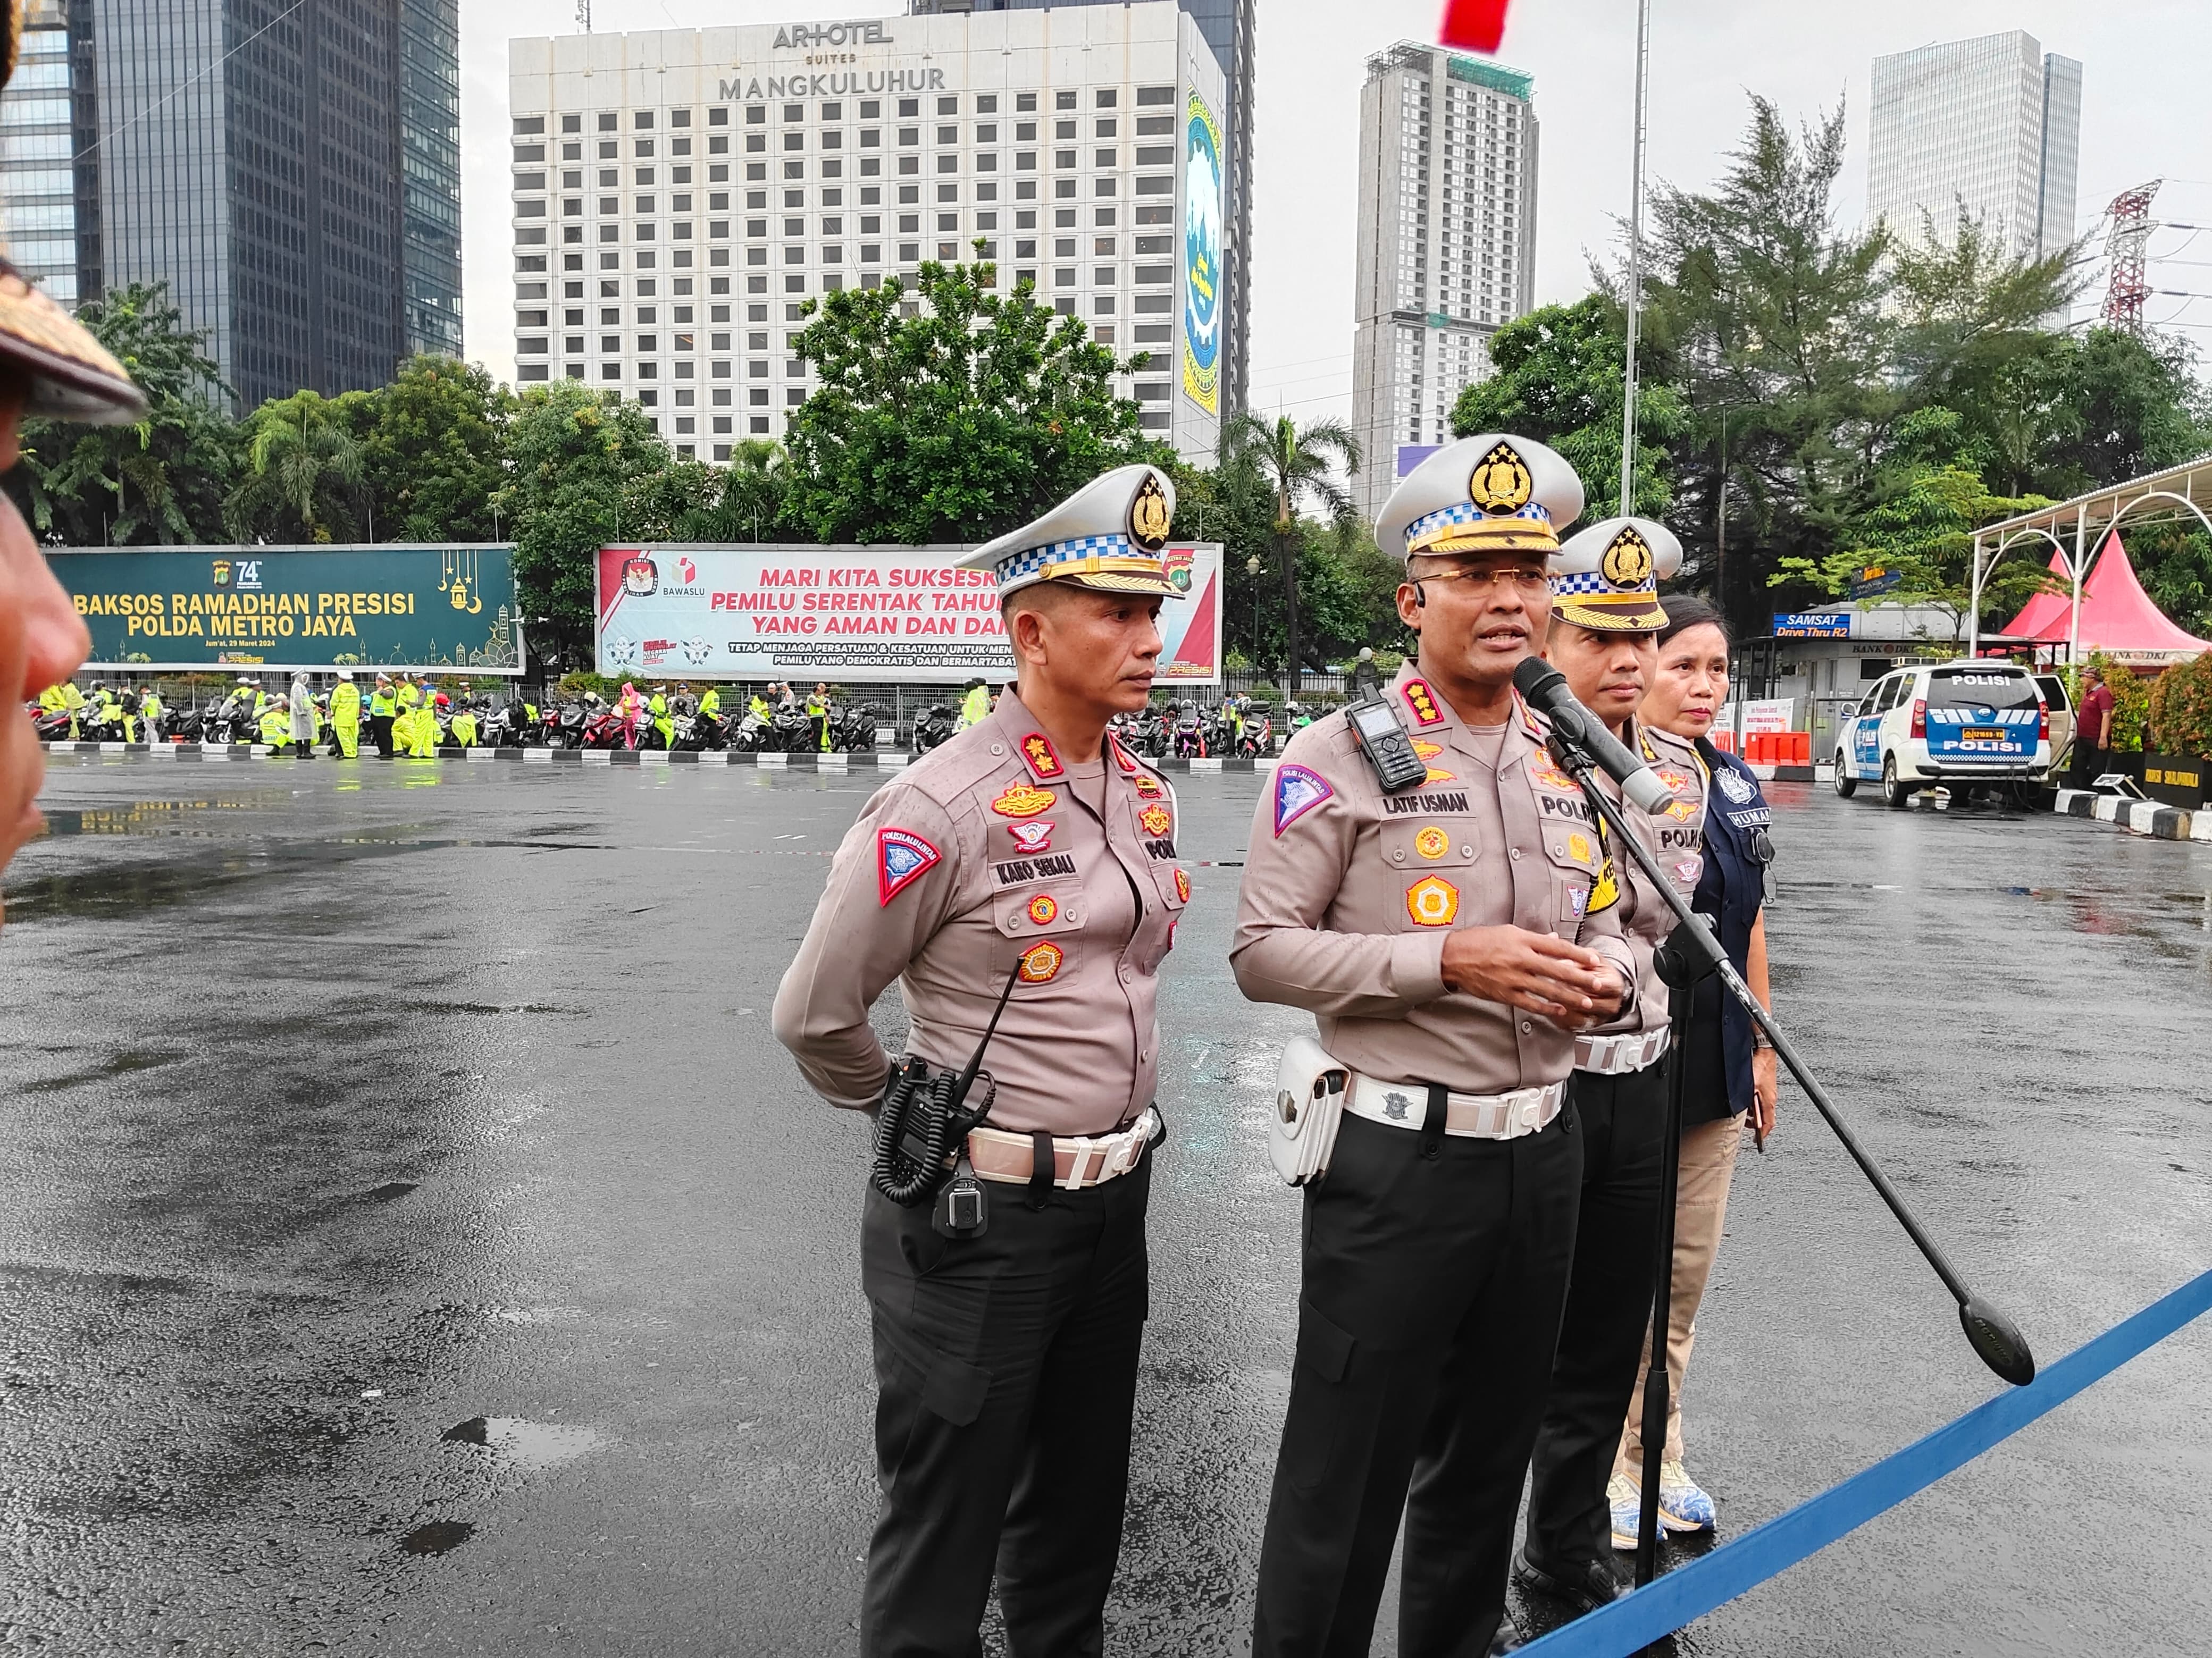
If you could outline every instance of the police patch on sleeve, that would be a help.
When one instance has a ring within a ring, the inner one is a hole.
[[[930,841],[912,831],[888,826],[879,828],[877,835],[879,882],[879,906],[888,907],[898,894],[941,861],[941,853]]]
[[[1274,835],[1279,839],[1291,823],[1333,796],[1333,788],[1322,777],[1310,769],[1297,764],[1279,764],[1275,769]]]

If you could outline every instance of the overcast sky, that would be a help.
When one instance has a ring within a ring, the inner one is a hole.
[[[1844,224],[1856,223],[1864,194],[1867,86],[1873,56],[2014,27],[2085,64],[2078,228],[2089,228],[2120,189],[2163,175],[2157,215],[2209,231],[2164,230],[2153,240],[2152,286],[2212,295],[2212,131],[2200,82],[2212,52],[2212,8],[2201,0],[2118,0],[2094,9],[2057,0],[1856,0],[1825,6],[1798,0],[1653,0],[1650,175],[1692,188],[1713,179],[1746,125],[1750,92],[1764,94],[1796,120],[1845,100],[1853,145],[1838,206]],[[1259,0],[1251,396],[1255,408],[1310,418],[1348,409],[1358,100],[1367,55],[1399,39],[1433,40],[1442,0]],[[1603,244],[1628,203],[1635,0],[1514,0],[1500,59],[1534,75],[1541,137],[1536,299],[1572,300],[1588,288],[1586,253]],[[465,310],[468,353],[504,380],[513,374],[505,43],[513,36],[573,32],[573,9],[553,0],[471,0],[461,9]],[[772,0],[596,0],[593,25],[599,32],[882,15],[899,9]],[[2189,337],[2212,345],[2212,298],[2152,300],[2148,315],[2191,325]]]

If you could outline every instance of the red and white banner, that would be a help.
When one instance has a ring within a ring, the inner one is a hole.
[[[1441,45],[1487,54],[1496,52],[1501,42],[1508,9],[1508,0],[1447,0],[1439,39]]]
[[[975,677],[1012,678],[1014,665],[1003,633],[994,583],[988,574],[957,568],[967,550],[957,547],[824,547],[817,545],[657,544],[602,547],[598,568],[596,647],[599,671],[611,677],[641,673],[691,679],[963,682]],[[1220,544],[1174,544],[1162,555],[1185,597],[1163,604],[1158,622],[1164,645],[1158,676],[1162,683],[1216,684],[1221,678]]]

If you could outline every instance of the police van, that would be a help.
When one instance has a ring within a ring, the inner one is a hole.
[[[1849,799],[1861,782],[1879,782],[1887,804],[1902,807],[1916,792],[1940,785],[1966,793],[1984,786],[2008,786],[2022,797],[2044,785],[2051,754],[2049,708],[2033,676],[2016,664],[1978,659],[1900,668],[1881,679],[1838,725],[1833,780],[1838,794]]]

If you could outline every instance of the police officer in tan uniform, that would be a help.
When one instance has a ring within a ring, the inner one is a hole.
[[[1420,647],[1382,694],[1422,767],[1411,786],[1388,791],[1342,711],[1291,738],[1252,827],[1231,963],[1247,996],[1312,1010],[1322,1046],[1351,1078],[1330,1165],[1306,1190],[1297,1357],[1261,1554],[1254,1649],[1258,1657],[1366,1652],[1402,1510],[1406,1525],[1399,1631],[1406,1658],[1480,1653],[1498,1633],[1522,1482],[1541,1412],[1573,1243],[1583,1145],[1564,1101],[1578,1029],[1614,1018],[1632,994],[1635,962],[1620,933],[1613,876],[1571,780],[1547,762],[1541,729],[1512,690],[1512,670],[1541,645],[1552,597],[1546,562],[1583,502],[1581,485],[1563,459],[1534,441],[1493,434],[1444,446],[1399,485],[1376,527],[1379,545],[1407,562],[1397,610]]]
[[[907,1052],[957,1072],[975,1052],[1008,980],[1014,987],[982,1061],[996,1092],[966,1148],[988,1201],[988,1228],[974,1237],[940,1234],[927,1205],[906,1209],[872,1189],[863,1220],[862,1278],[874,1322],[879,1512],[868,1558],[860,1647],[865,1655],[972,1655],[994,1573],[1012,1652],[1024,1658],[1100,1652],[1103,1609],[1120,1545],[1147,1271],[1145,1226],[1158,1060],[1157,975],[1191,886],[1176,852],[1176,799],[1163,778],[1106,735],[1109,717],[1145,707],[1163,643],[1155,623],[1162,600],[1178,596],[1161,559],[1175,498],[1166,475],[1142,465],[1110,471],[1042,518],[963,561],[994,574],[1019,675],[993,710],[876,793],[840,847],[823,898],[775,1003],[775,1029],[811,1085],[835,1106],[867,1112],[883,1097],[890,1060],[869,1023],[870,1005],[896,978],[912,1022]]]
[[[1584,1612],[1616,1597],[1607,1488],[1650,1311],[1667,1089],[1668,991],[1653,969],[1653,953],[1676,925],[1672,913],[1626,852],[1618,852],[1621,923],[1638,969],[1636,1003],[1624,1018],[1578,1035],[1569,1096],[1583,1139],[1582,1191],[1572,1271],[1545,1417],[1534,1452],[1528,1536],[1514,1573],[1521,1586]],[[1621,517],[1590,526],[1566,541],[1552,562],[1553,595],[1545,653],[1575,695],[1668,786],[1673,799],[1656,815],[1624,802],[1620,786],[1601,771],[1595,781],[1686,902],[1700,878],[1706,771],[1692,744],[1635,720],[1656,665],[1656,634],[1666,623],[1655,584],[1680,569],[1680,544],[1660,524]],[[1597,833],[1586,802],[1573,803],[1585,833]]]

